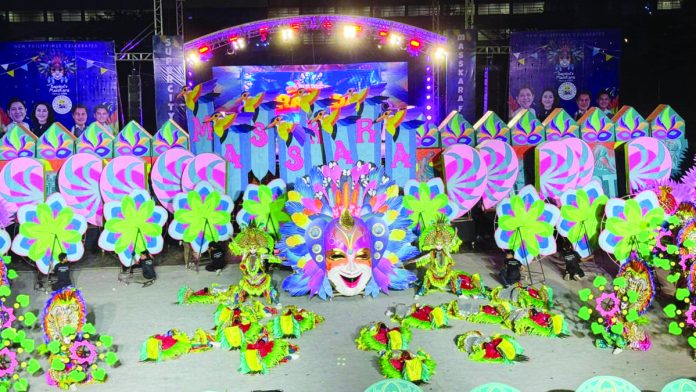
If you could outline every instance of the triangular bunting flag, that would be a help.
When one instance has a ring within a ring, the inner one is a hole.
[[[94,64],[94,60],[86,60],[86,68],[91,68]]]
[[[28,71],[28,68],[27,64],[25,64],[21,66],[18,68],[24,69],[22,70]]]
[[[9,65],[10,64],[1,64],[0,67],[2,67],[4,70],[8,70],[7,69]]]
[[[7,71],[7,74],[12,77],[14,77],[14,70],[9,70],[11,71]]]
[[[519,52],[515,53],[513,53],[513,56],[517,59],[519,59],[519,57],[521,53]]]
[[[593,47],[593,52],[592,52],[593,54],[592,55],[594,56],[598,54],[599,54],[601,49],[597,47]]]
[[[525,60],[527,59],[523,58],[521,59],[519,59],[518,62],[519,64],[524,65],[525,65]]]
[[[109,69],[103,68],[100,67],[100,74],[103,74],[107,72],[108,70]]]
[[[538,53],[534,52],[536,53],[534,53],[529,57],[535,58],[533,59],[538,59]]]
[[[608,54],[605,54],[605,61],[609,61],[612,57],[613,59],[613,56]]]

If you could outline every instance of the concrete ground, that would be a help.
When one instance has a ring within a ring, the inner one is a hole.
[[[294,342],[300,346],[299,358],[274,368],[267,376],[238,374],[239,352],[219,349],[184,356],[178,359],[160,363],[138,363],[140,345],[150,335],[176,328],[191,333],[198,327],[211,328],[214,305],[176,305],[177,291],[183,285],[198,288],[217,283],[226,285],[237,281],[241,273],[236,265],[229,265],[219,277],[202,269],[198,273],[170,260],[157,268],[158,279],[154,285],[145,288],[135,284],[127,286],[117,282],[117,267],[74,268],[73,281],[82,291],[88,305],[89,317],[99,332],[114,336],[122,366],[108,370],[109,380],[105,384],[81,387],[84,391],[332,391],[358,392],[382,378],[378,370],[375,353],[357,350],[353,341],[361,327],[373,321],[389,321],[384,312],[388,307],[398,304],[412,305],[414,291],[410,290],[381,295],[377,298],[340,297],[328,302],[304,297],[291,297],[281,291],[281,302],[307,308],[324,316],[327,321]],[[672,379],[696,376],[696,364],[692,361],[684,339],[666,334],[666,322],[655,302],[650,313],[653,321],[649,327],[654,347],[648,352],[625,352],[619,355],[594,347],[585,327],[575,316],[579,304],[574,293],[582,286],[589,286],[593,276],[604,271],[591,263],[587,264],[588,277],[582,283],[562,281],[556,261],[547,258],[544,262],[547,283],[555,290],[556,310],[565,314],[569,321],[571,336],[562,340],[524,336],[518,338],[529,358],[527,362],[510,365],[471,363],[454,345],[455,336],[474,329],[489,333],[504,332],[499,326],[479,325],[453,320],[449,329],[430,331],[414,330],[411,345],[412,351],[422,347],[439,365],[431,383],[420,386],[426,391],[465,391],[487,382],[503,382],[524,391],[572,391],[584,381],[596,375],[611,375],[625,378],[644,391],[658,391]],[[487,254],[469,253],[456,256],[459,269],[480,273],[486,285],[497,285],[493,275],[499,262]],[[32,306],[39,311],[48,296],[42,292],[33,291],[34,273],[23,270],[13,285],[15,290],[32,293]],[[420,299],[419,303],[436,305],[455,298],[447,293],[435,293]],[[43,384],[43,379],[35,378],[31,384],[31,391],[55,390]],[[280,281],[290,272],[279,270],[273,272],[274,280]],[[103,257],[101,265],[116,265],[111,257]]]

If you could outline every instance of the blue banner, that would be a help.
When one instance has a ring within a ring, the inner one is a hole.
[[[447,57],[446,84],[446,97],[444,119],[452,110],[457,111],[463,115],[468,121],[473,121],[477,118],[476,113],[475,93],[476,93],[475,83],[476,71],[476,41],[477,35],[475,30],[451,30],[446,32],[450,43],[448,49]],[[437,67],[437,59],[434,59]]]
[[[177,36],[153,36],[153,62],[155,86],[155,96],[156,124],[158,129],[168,120],[173,120],[182,127],[186,126],[186,120],[185,106],[182,100],[176,99],[185,83],[183,37]]]
[[[521,109],[528,109],[543,121],[554,108],[561,107],[577,119],[591,106],[599,107],[610,117],[617,111],[619,96],[619,77],[621,50],[621,37],[619,30],[581,30],[570,31],[514,32],[510,37],[509,99],[509,117],[511,118]]]
[[[97,120],[113,132],[118,132],[118,83],[116,71],[113,42],[102,42],[50,41],[52,42],[0,42],[0,116],[0,132],[12,124],[20,124],[40,135],[48,128],[46,124],[57,121],[70,130],[77,121],[84,127]],[[87,107],[74,119],[72,113],[75,107],[81,105]]]

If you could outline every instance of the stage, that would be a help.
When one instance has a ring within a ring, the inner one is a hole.
[[[140,347],[148,336],[175,328],[190,334],[197,328],[210,329],[213,325],[212,317],[217,305],[176,305],[178,289],[184,284],[196,289],[215,283],[226,285],[237,282],[241,275],[237,264],[228,265],[219,277],[202,269],[198,273],[185,269],[182,261],[177,265],[169,265],[176,260],[167,260],[166,265],[157,267],[158,278],[154,285],[144,288],[137,284],[125,285],[117,282],[117,268],[82,268],[75,266],[72,279],[88,301],[88,320],[93,322],[100,333],[113,336],[122,365],[109,371],[109,383],[80,389],[107,391],[303,391],[360,391],[383,378],[379,373],[376,353],[357,350],[354,340],[360,328],[373,321],[383,321],[392,326],[384,312],[390,306],[414,303],[414,289],[394,291],[376,298],[338,297],[330,301],[289,296],[284,290],[279,297],[283,305],[293,304],[313,311],[325,317],[326,321],[293,342],[299,346],[299,358],[273,368],[268,375],[242,375],[237,370],[240,363],[240,351],[227,351],[219,347],[207,352],[187,354],[177,360],[158,363],[138,361]],[[479,330],[485,333],[512,333],[496,325],[473,324],[457,320],[450,320],[450,328],[430,331],[413,330],[411,350],[424,349],[437,363],[437,369],[430,384],[421,384],[424,391],[467,391],[476,386],[492,382],[501,382],[525,391],[573,391],[584,381],[598,375],[612,375],[626,379],[643,391],[658,391],[671,380],[693,375],[693,363],[680,338],[665,333],[666,323],[659,304],[647,315],[651,321],[647,328],[653,343],[651,350],[646,352],[626,350],[618,355],[594,347],[587,327],[576,316],[579,303],[576,297],[579,288],[591,286],[591,279],[602,270],[591,263],[584,265],[588,275],[582,283],[562,281],[559,271],[560,263],[549,257],[543,260],[548,285],[554,289],[555,311],[566,315],[571,335],[563,339],[526,336],[517,337],[529,361],[508,365],[471,362],[454,344],[455,336],[470,330]],[[455,255],[458,269],[480,273],[485,285],[498,285],[492,275],[499,267],[502,255],[496,252],[491,254],[471,253]],[[32,289],[34,272],[20,271],[20,276],[13,284],[13,289],[31,294],[33,310],[41,310],[48,296]],[[433,293],[419,299],[418,303],[435,305],[455,299],[451,294]],[[54,389],[30,377],[33,392]],[[289,271],[277,270],[272,273],[275,282],[281,281]],[[460,299],[460,305],[470,302],[486,303],[482,301]],[[102,263],[114,265],[116,261],[110,258]]]

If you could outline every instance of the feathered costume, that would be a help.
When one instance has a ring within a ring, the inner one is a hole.
[[[72,287],[67,287],[53,293],[46,303],[41,316],[44,339],[47,344],[52,340],[57,340],[61,341],[65,338],[63,335],[63,328],[69,326],[76,332],[80,332],[86,321],[86,304],[80,291]]]
[[[563,337],[568,335],[568,329],[567,324],[563,315],[548,313],[543,311],[539,311],[535,309],[517,309],[511,313],[509,318],[514,332],[519,335],[533,335],[545,337]]]
[[[187,286],[181,287],[178,293],[178,304],[201,304],[224,303],[233,302],[238,289],[237,285],[231,285],[226,288],[219,288],[214,284],[210,287],[206,287],[197,291],[195,291]]]
[[[504,288],[501,286],[494,288],[491,293],[491,301],[493,304],[506,302],[522,308],[534,308],[548,310],[553,309],[553,289],[543,284],[538,288],[531,286],[524,286],[517,284]]]
[[[426,330],[437,329],[447,327],[449,322],[449,317],[447,304],[440,305],[435,307],[428,305],[421,306],[417,304],[413,304],[410,308],[407,314],[403,315],[394,314],[392,317],[392,321],[398,323],[403,327],[409,327]]]
[[[416,354],[403,350],[390,350],[382,354],[379,359],[379,363],[382,374],[387,378],[402,379],[415,383],[420,382],[429,382],[436,369],[436,365],[435,361],[431,359],[429,355],[420,350]]]
[[[254,373],[267,374],[270,369],[281,363],[287,362],[299,348],[283,339],[274,339],[265,331],[260,335],[256,339],[245,344],[240,352],[240,364],[239,371],[243,374]]]
[[[470,360],[479,362],[500,363],[510,364],[519,361],[523,361],[527,359],[522,355],[524,350],[512,336],[500,334],[496,334],[490,337],[486,337],[480,331],[470,331],[457,337],[456,342],[458,349],[463,352],[467,353]]]
[[[272,254],[274,247],[274,242],[272,237],[268,233],[252,224],[243,229],[230,243],[230,250],[234,255],[243,257],[239,266],[242,273],[242,277],[239,283],[235,302],[242,303],[250,296],[255,297],[264,297],[268,303],[278,303],[278,291],[273,286],[270,274],[266,272],[264,265],[266,262],[273,263],[280,263],[280,260]]]
[[[142,344],[140,352],[140,361],[154,361],[159,362],[163,360],[173,359],[190,352],[200,352],[209,350],[213,348],[214,337],[209,333],[200,328],[195,330],[194,334],[190,338],[187,334],[175,329],[167,331],[165,334],[159,334],[151,336]]]
[[[398,327],[390,328],[385,324],[381,322],[376,322],[364,327],[360,330],[358,338],[355,341],[359,350],[382,352],[385,350],[407,350],[411,337],[411,332],[409,328],[405,327]]]
[[[417,259],[416,267],[427,267],[421,284],[416,297],[425,295],[432,289],[443,291],[450,291],[456,295],[476,298],[485,296],[485,289],[478,274],[470,274],[466,272],[452,269],[455,263],[450,253],[456,253],[462,242],[457,236],[455,231],[447,221],[443,219],[426,228],[419,238],[419,249],[428,253]]]
[[[247,341],[253,341],[257,339],[258,335],[264,332],[264,328],[261,323],[262,318],[275,314],[276,310],[271,308],[266,307],[257,301],[251,306],[240,304],[233,306],[219,305],[214,315],[214,321],[216,326],[215,333],[216,340],[221,343],[221,347],[229,350],[241,348]]]
[[[502,302],[498,303],[479,306],[477,312],[463,311],[462,312],[464,320],[474,323],[495,324],[499,324],[506,327],[509,327],[509,318],[511,307],[509,303]]]
[[[327,165],[312,168],[311,174],[296,182],[294,190],[289,192],[286,210],[291,216],[291,221],[281,227],[282,240],[278,245],[281,255],[288,259],[284,264],[293,268],[295,273],[285,278],[282,287],[292,295],[316,295],[325,300],[334,296],[334,289],[345,295],[355,295],[361,293],[375,297],[381,292],[388,293],[389,289],[402,290],[407,288],[417,279],[412,273],[402,268],[402,261],[415,257],[418,253],[411,244],[415,238],[408,228],[410,221],[402,208],[399,187],[384,174],[384,169],[360,162],[349,170],[343,170],[333,161]],[[361,271],[357,275],[353,271]]]
[[[323,322],[324,318],[311,311],[293,306],[289,306],[284,308],[280,315],[274,318],[268,325],[272,328],[273,338],[299,338],[302,334],[315,328],[318,324]]]

